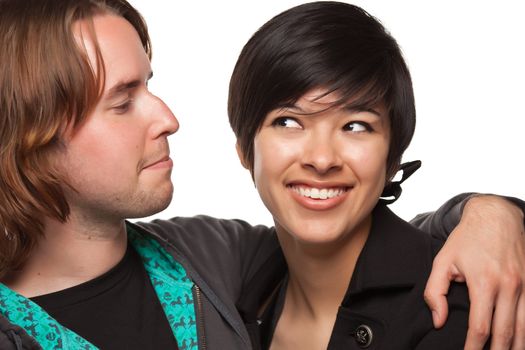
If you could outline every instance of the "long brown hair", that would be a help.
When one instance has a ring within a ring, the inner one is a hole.
[[[85,20],[91,24],[92,37],[95,37],[91,19],[97,14],[110,13],[121,16],[128,20],[137,31],[147,54],[151,59],[151,48],[146,24],[140,14],[125,0],[0,0],[0,256],[0,278],[23,263],[44,231],[43,218],[47,216],[65,222],[69,216],[69,207],[63,193],[61,176],[53,167],[50,160],[50,154],[59,148],[61,132],[68,126],[74,127],[83,121],[99,100],[104,83],[103,63],[99,48],[95,48],[97,56],[96,66],[91,65],[84,48],[80,47],[73,34],[73,25],[76,21]]]

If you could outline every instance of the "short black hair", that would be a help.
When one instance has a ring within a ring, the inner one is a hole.
[[[253,141],[268,113],[277,108],[294,103],[307,92],[315,88],[322,88],[329,92],[336,92],[341,98],[336,104],[348,103],[357,108],[369,108],[384,102],[391,122],[391,138],[387,163],[388,175],[392,176],[398,168],[403,153],[411,141],[415,127],[415,102],[410,74],[397,42],[378,20],[359,7],[349,4],[331,1],[319,1],[296,6],[279,14],[263,25],[251,38],[244,47],[239,57],[230,80],[228,110],[230,124],[236,136],[246,165],[253,171]]]

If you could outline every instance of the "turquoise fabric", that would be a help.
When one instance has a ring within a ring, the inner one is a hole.
[[[163,249],[158,242],[148,237],[142,236],[128,226],[128,235],[130,240],[134,247],[141,256],[154,288],[177,340],[180,349],[194,350],[198,350],[198,344],[196,318],[192,289],[194,285],[184,269],[175,259]]]
[[[198,344],[195,309],[192,290],[194,285],[182,266],[177,262],[153,239],[142,235],[128,227],[128,235],[130,242],[142,258],[146,270],[166,315],[168,321],[178,343],[180,349],[191,350],[198,350]],[[21,327],[41,345],[44,350],[89,350],[98,348],[74,332],[61,325],[34,302],[16,293],[0,282],[0,313],[6,317],[10,322]]]
[[[3,284],[0,283],[0,311],[10,322],[19,326],[25,330],[28,334],[35,338],[42,348],[47,350],[78,349],[86,350],[97,349],[96,347],[72,331],[61,325],[41,308],[35,303],[11,290]]]

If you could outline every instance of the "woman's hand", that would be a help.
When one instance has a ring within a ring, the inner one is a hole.
[[[468,330],[465,349],[481,349],[491,335],[491,350],[508,349],[525,350],[525,241],[524,214],[516,205],[500,197],[488,195],[473,197],[465,205],[460,223],[452,232],[439,254],[435,258],[432,271],[425,290],[425,299],[432,311],[435,328],[439,328],[445,323],[448,312],[446,295],[451,281],[467,283],[471,303]]]

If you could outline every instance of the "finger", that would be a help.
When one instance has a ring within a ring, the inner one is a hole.
[[[512,345],[515,327],[516,313],[516,309],[518,302],[518,298],[521,293],[521,288],[518,277],[517,278],[505,281],[505,287],[500,290],[497,297],[492,326],[491,346],[491,350],[509,350]]]
[[[443,326],[448,316],[448,304],[446,296],[449,290],[451,277],[447,269],[436,259],[433,264],[433,267],[425,288],[424,295],[424,299],[431,311],[434,325],[435,328],[439,328]]]
[[[522,289],[522,292],[517,305],[516,312],[516,317],[515,332],[513,341],[512,350],[521,350],[525,349],[525,294]]]
[[[488,284],[482,282],[471,288],[469,287],[469,298],[471,302],[469,314],[469,324],[465,346],[465,350],[481,350],[486,342],[490,334],[494,308],[495,292],[487,287]]]

